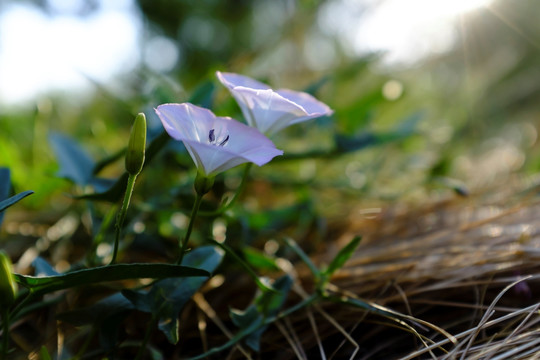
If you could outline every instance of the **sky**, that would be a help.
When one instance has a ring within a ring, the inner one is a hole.
[[[132,0],[100,1],[99,10],[87,17],[76,16],[77,12],[83,9],[84,1],[72,0],[55,0],[49,2],[56,15],[44,14],[41,10],[26,3],[11,3],[0,8],[0,103],[10,103],[28,100],[51,89],[64,90],[77,89],[89,85],[88,77],[98,81],[105,81],[120,71],[126,71],[136,66],[140,56],[137,47],[142,25]]]
[[[49,90],[68,91],[90,87],[89,78],[104,83],[116,74],[129,71],[142,61],[155,70],[165,72],[172,68],[181,55],[173,44],[167,39],[157,36],[148,41],[144,51],[138,49],[143,33],[142,19],[133,0],[97,0],[98,10],[86,17],[76,16],[85,9],[87,2],[83,0],[46,0],[51,12],[47,14],[28,3],[11,2],[4,6],[0,1],[0,104],[14,104],[33,100]],[[489,0],[328,0],[320,9],[318,16],[318,25],[321,31],[340,38],[352,56],[365,54],[374,51],[385,51],[384,61],[388,63],[412,63],[432,53],[443,52],[450,49],[456,37],[456,16],[489,5]],[[367,3],[374,3],[378,5],[368,12],[359,11]],[[318,49],[325,44],[314,39],[313,47]],[[156,49],[160,50],[160,56],[155,58]]]

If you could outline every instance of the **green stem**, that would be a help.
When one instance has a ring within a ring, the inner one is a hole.
[[[96,266],[97,252],[98,247],[103,241],[105,237],[105,233],[107,229],[108,229],[114,218],[114,214],[115,214],[117,210],[117,206],[115,204],[109,211],[106,215],[102,222],[98,231],[94,238],[92,246],[92,250],[88,253],[87,258],[87,263],[88,267]]]
[[[77,353],[71,360],[78,360],[82,358],[86,352],[91,342],[98,330],[96,325],[92,325],[92,327],[85,341],[82,346]]]
[[[6,306],[2,310],[3,335],[1,359],[7,359],[8,348],[9,344],[9,333],[10,321],[9,310]]]
[[[136,356],[135,360],[137,360],[142,359],[146,350],[147,345],[150,339],[150,337],[153,331],[156,327],[159,319],[159,313],[155,313],[157,314],[152,315],[152,317],[145,333],[145,335],[142,343]]]
[[[125,194],[121,210],[118,214],[116,221],[115,230],[115,240],[112,258],[110,264],[113,264],[116,260],[118,249],[120,237],[121,229],[122,229],[130,202],[137,175],[130,174],[128,178]]]
[[[214,211],[205,212],[201,212],[200,215],[205,216],[211,217],[212,216],[216,216],[220,215],[232,207],[242,193],[246,185],[250,170],[251,170],[253,163],[247,163],[244,169],[240,185],[239,185],[230,201]]]
[[[186,249],[187,244],[191,235],[194,223],[201,204],[203,195],[197,193],[194,205],[193,206],[190,219],[185,237],[180,243],[180,253],[179,258],[177,262],[178,265],[181,265]]]

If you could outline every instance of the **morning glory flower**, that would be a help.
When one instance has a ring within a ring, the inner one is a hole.
[[[187,103],[181,104],[165,104],[158,106],[155,110],[168,134],[176,140],[182,141],[195,163],[199,172],[205,177],[212,177],[221,172],[246,162],[252,162],[259,166],[264,165],[276,156],[282,155],[283,151],[276,149],[274,144],[258,130],[228,117],[217,117],[210,110]]]
[[[218,71],[216,74],[221,83],[227,87],[239,105],[244,116],[247,122],[250,126],[255,127],[267,135],[271,135],[288,126],[301,122],[323,116],[332,114],[333,112],[327,105],[319,101],[309,94],[301,92],[286,89],[282,89],[275,91],[265,84],[245,76],[232,73],[223,73]]]

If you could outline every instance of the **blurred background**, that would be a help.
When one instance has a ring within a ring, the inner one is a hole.
[[[70,202],[62,194],[70,189],[68,183],[55,177],[58,166],[48,138],[52,131],[75,137],[96,161],[116,153],[124,148],[134,115],[143,110],[149,118],[151,132],[160,130],[151,109],[163,102],[181,102],[196,98],[219,114],[242,118],[237,106],[215,77],[215,70],[236,72],[252,76],[273,86],[310,91],[335,110],[334,116],[290,128],[274,142],[288,153],[297,156],[303,161],[282,161],[256,171],[277,183],[291,181],[340,190],[349,199],[420,200],[454,191],[480,191],[496,184],[504,184],[514,173],[533,181],[539,167],[537,132],[540,120],[540,21],[540,2],[533,0],[326,0],[274,0],[270,1],[226,0],[0,0],[0,166],[9,167],[16,190],[34,189],[36,195],[28,199],[29,206],[51,206],[61,208]],[[104,170],[104,176],[117,178],[123,170],[121,162]],[[340,200],[332,192],[325,201]],[[279,166],[281,177],[271,179]]]

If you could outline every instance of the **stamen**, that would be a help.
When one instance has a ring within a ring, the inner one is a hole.
[[[229,135],[227,135],[227,136],[223,141],[219,143],[219,146],[223,146],[227,143],[229,139]]]
[[[211,129],[209,132],[208,137],[209,143],[213,145],[220,146],[225,146],[227,143],[229,139],[229,135],[226,136],[225,139],[224,139],[218,143],[216,142],[220,140],[217,138],[216,137],[215,133],[215,129]]]

